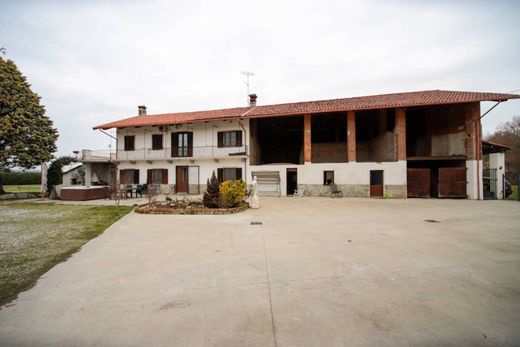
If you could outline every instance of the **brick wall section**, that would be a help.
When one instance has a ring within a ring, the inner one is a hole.
[[[394,143],[395,147],[394,148],[394,156],[396,161],[402,161],[407,159],[406,146],[406,112],[404,108],[397,108],[395,111],[395,120]]]
[[[304,117],[304,163],[311,162],[312,158],[311,136],[311,114],[305,114]]]
[[[347,116],[347,160],[350,162],[356,162],[356,124],[355,111],[348,111]]]
[[[480,103],[471,103],[466,107],[465,118],[466,118],[465,123],[466,139],[465,144],[468,160],[481,160],[482,149],[481,146],[481,133],[480,110]]]

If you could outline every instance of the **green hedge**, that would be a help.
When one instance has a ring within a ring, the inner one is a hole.
[[[5,185],[20,185],[39,184],[41,181],[41,174],[38,172],[17,172],[14,171],[10,172],[4,172],[0,173],[2,177],[2,183]]]

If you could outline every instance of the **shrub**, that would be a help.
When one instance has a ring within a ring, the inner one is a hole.
[[[218,208],[220,205],[220,199],[219,184],[218,180],[215,175],[214,170],[211,177],[212,178],[207,180],[207,187],[206,191],[203,196],[203,205],[208,208]]]
[[[47,185],[49,194],[52,190],[53,186],[61,184],[63,175],[62,168],[63,166],[68,165],[72,163],[77,162],[77,159],[72,157],[67,156],[63,156],[56,159],[52,161],[48,168],[47,175]]]
[[[26,171],[28,172],[18,171],[11,171],[9,172],[2,172],[0,173],[3,184],[8,185],[21,185],[36,184],[40,184],[41,180],[41,176],[40,172],[32,172]]]
[[[220,186],[220,192],[222,207],[226,207],[226,208],[239,206],[242,201],[244,197],[245,191],[245,184],[242,180],[232,181],[229,180],[224,182]]]

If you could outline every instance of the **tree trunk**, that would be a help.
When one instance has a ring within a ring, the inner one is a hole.
[[[0,173],[0,195],[5,194],[6,194],[6,193],[3,188],[3,183],[2,176]]]

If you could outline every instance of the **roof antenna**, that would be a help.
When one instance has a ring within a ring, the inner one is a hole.
[[[250,89],[249,91],[250,83],[250,76],[255,76],[254,72],[246,71],[242,71],[241,74],[246,76],[247,80],[243,82],[245,83],[247,87],[247,91],[248,103],[249,105],[249,99]]]

